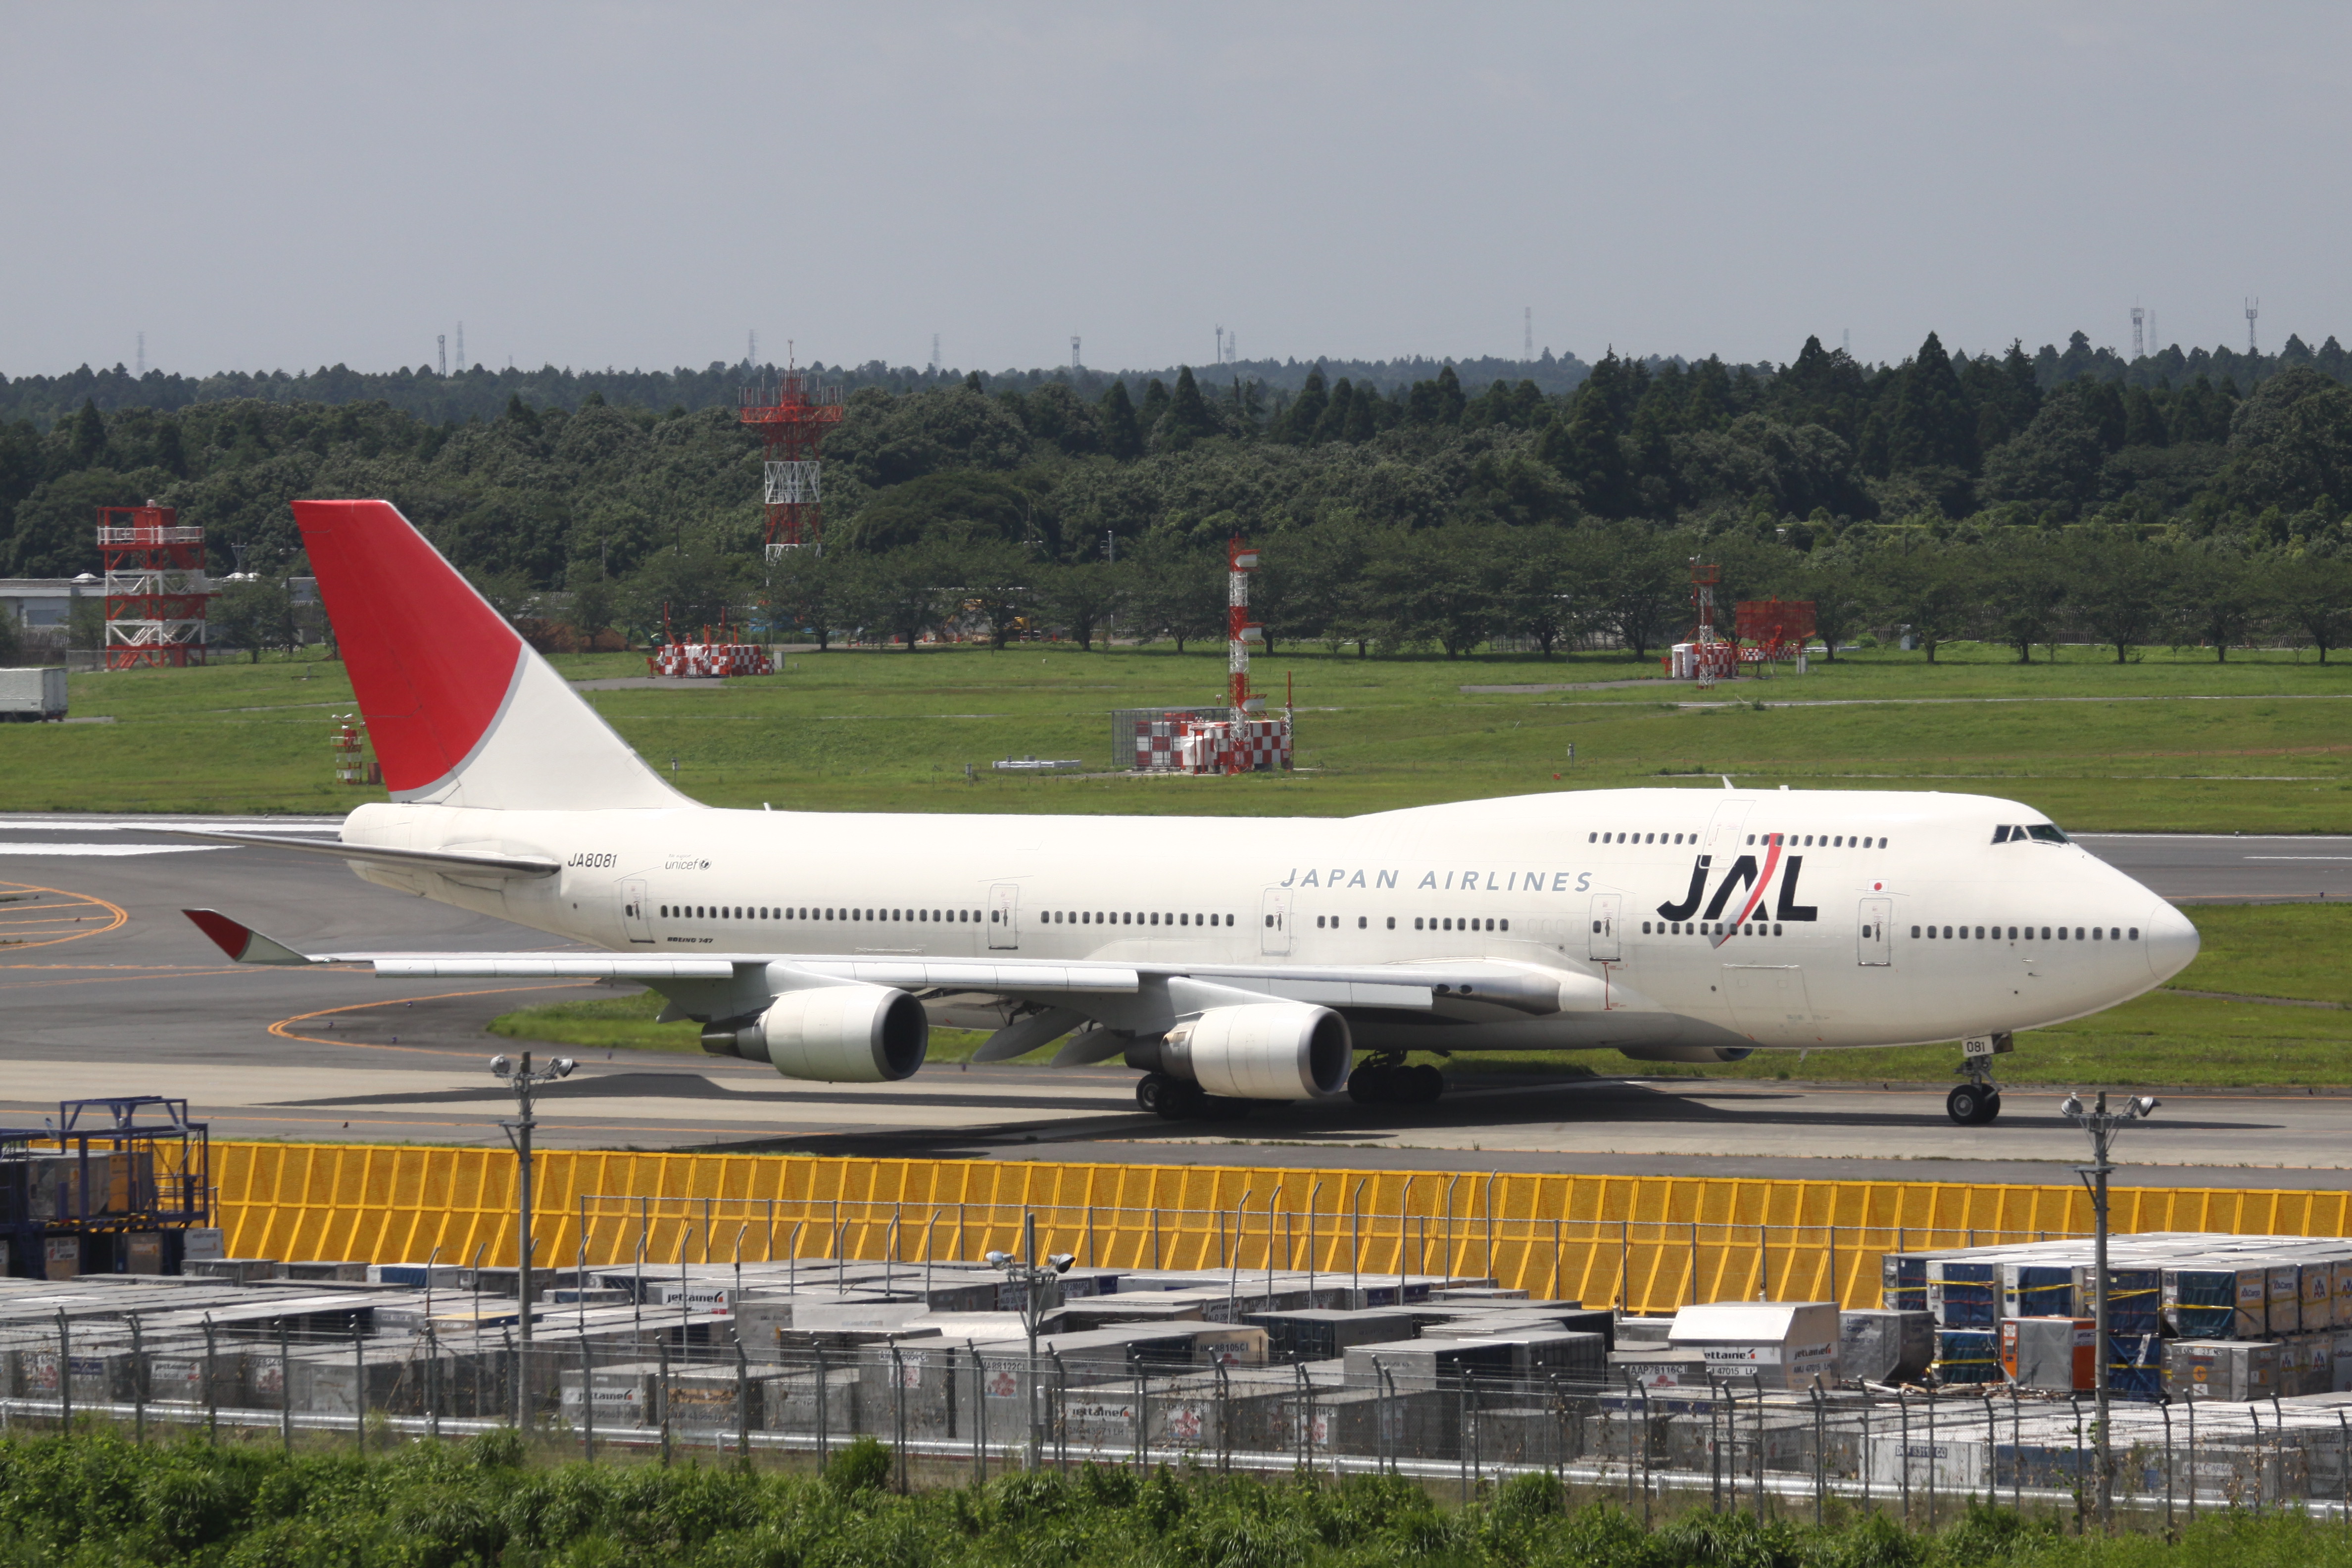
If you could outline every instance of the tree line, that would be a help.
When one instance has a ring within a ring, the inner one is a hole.
[[[825,552],[771,568],[761,552],[761,450],[727,408],[662,412],[588,393],[577,409],[537,406],[515,391],[493,417],[425,419],[380,402],[235,400],[101,410],[91,399],[50,427],[0,422],[0,569],[19,576],[97,571],[93,508],[157,499],[205,527],[215,566],[283,576],[302,569],[288,502],[304,495],[391,499],[502,605],[604,622],[637,639],[717,614],[824,635],[976,616],[1013,634],[1202,636],[1192,605],[1221,595],[1219,552],[1236,534],[1266,547],[1262,598],[1276,638],[1456,652],[1501,637],[1540,649],[1598,640],[1642,653],[1674,631],[1689,557],[1722,558],[1742,594],[1776,592],[1853,606],[1854,626],[1911,626],[1927,644],[2020,620],[2121,646],[2284,636],[2334,646],[2287,604],[2286,586],[2335,583],[2352,493],[2352,403],[2335,342],[2247,382],[2182,358],[2179,376],[2153,375],[2159,355],[2122,366],[2078,333],[2065,350],[1950,354],[1933,333],[1901,365],[1869,367],[1813,340],[1777,367],[1602,358],[1565,394],[1524,378],[1468,384],[1450,363],[1391,386],[1308,365],[1293,391],[1246,376],[1111,379],[1092,394],[1065,379],[857,389],[824,447]],[[2126,569],[2143,586],[2141,621],[2119,639],[2090,635],[2096,588]]]

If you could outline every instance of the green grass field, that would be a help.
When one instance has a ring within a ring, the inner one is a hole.
[[[785,673],[756,679],[587,694],[628,741],[689,794],[712,805],[869,810],[1330,816],[1534,790],[1683,784],[1713,790],[1721,773],[1752,785],[1986,792],[2021,800],[2077,830],[2352,831],[2352,667],[2289,657],[2150,652],[2122,666],[2074,647],[2057,664],[2018,665],[2000,648],[1948,645],[1931,667],[1921,656],[1875,651],[1817,665],[1808,677],[1740,682],[1706,695],[1622,656],[1356,658],[1314,649],[1258,658],[1257,683],[1276,697],[1296,690],[1299,773],[1240,779],[1003,777],[986,764],[1005,755],[1071,758],[1110,771],[1110,709],[1213,702],[1223,680],[1223,647],[1178,655],[1166,647],[1082,653],[1066,644],[793,655]],[[310,659],[79,676],[70,683],[74,715],[110,723],[0,726],[0,810],[333,811],[382,795],[333,784],[328,738],[352,700],[341,665]],[[643,674],[642,659],[615,654],[559,659],[572,679]],[[1637,688],[1467,694],[1463,687],[1633,681]]]
[[[2000,1059],[1997,1075],[2004,1083],[2068,1085],[2122,1084],[2231,1087],[2352,1085],[2352,983],[2339,959],[2352,940],[2352,908],[2326,905],[2201,906],[2189,910],[2205,942],[2199,958],[2172,985],[2085,1020],[2019,1036],[2015,1052]],[[1704,1068],[1628,1063],[1613,1051],[1454,1058],[1447,1065],[1453,1072],[1591,1072],[1846,1081],[1946,1082],[1958,1059],[1955,1047],[1820,1052],[1764,1051],[1742,1063]],[[648,994],[539,1006],[504,1015],[489,1026],[497,1034],[588,1049],[619,1047],[699,1052],[697,1025],[652,1023],[661,998]],[[966,1060],[983,1035],[941,1029],[933,1033],[933,1060]],[[2239,1002],[2182,994],[2198,990],[2271,998]],[[1053,1054],[1043,1048],[1024,1063],[1041,1068]]]

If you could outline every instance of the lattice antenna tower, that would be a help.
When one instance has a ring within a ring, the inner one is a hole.
[[[175,509],[150,501],[143,507],[98,507],[97,540],[104,563],[105,664],[109,669],[204,664],[206,608],[212,587],[206,574],[203,528],[178,524]]]
[[[447,372],[447,334],[436,334],[436,359],[439,375],[446,378]]]
[[[787,366],[773,384],[747,386],[740,392],[739,419],[761,436],[764,456],[765,556],[772,563],[793,548],[821,548],[822,520],[819,450],[824,433],[845,416],[841,386],[819,384],[810,374],[798,372],[789,340]]]
[[[747,367],[756,366],[759,363],[758,358],[757,337],[756,329],[747,331],[747,344],[746,363]]]
[[[1074,374],[1082,369],[1081,337],[1074,333],[1070,340],[1070,367]]]
[[[2250,298],[2245,301],[2244,312],[2248,326],[2248,352],[2250,355],[2258,355],[2256,331],[2256,322],[2259,311],[2259,298]]]
[[[1221,324],[1213,328],[1215,338],[1214,363],[1221,364],[1226,363],[1225,354],[1224,331]]]
[[[2130,310],[2132,325],[2132,357],[2136,361],[2145,356],[2144,324],[2146,313],[2142,307],[2134,304]]]
[[[929,374],[936,377],[941,371],[940,337],[936,332],[931,335],[931,348],[929,363]]]

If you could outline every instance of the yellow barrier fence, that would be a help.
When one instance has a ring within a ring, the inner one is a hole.
[[[645,1268],[798,1258],[977,1260],[987,1249],[1017,1247],[1024,1214],[1037,1216],[1040,1247],[1108,1268],[1300,1269],[1370,1279],[1401,1272],[1486,1276],[1533,1293],[1664,1312],[1686,1301],[1772,1297],[1877,1306],[1886,1251],[2026,1240],[2086,1232],[2092,1216],[2080,1186],[1089,1164],[545,1151],[537,1155],[536,1254],[541,1267],[643,1262]],[[504,1150],[326,1144],[215,1143],[221,1218],[231,1257],[514,1264],[516,1160]],[[2352,1220],[2352,1193],[2134,1186],[2112,1194],[2116,1229],[2342,1236]]]

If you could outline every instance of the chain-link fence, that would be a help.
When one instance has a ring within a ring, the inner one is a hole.
[[[925,1339],[763,1346],[726,1320],[644,1306],[548,1307],[526,1345],[514,1302],[476,1310],[461,1293],[447,1314],[415,1299],[354,1292],[345,1307],[183,1323],[173,1315],[14,1325],[0,1333],[0,1419],[18,1433],[110,1423],[142,1440],[173,1427],[315,1445],[323,1436],[359,1447],[519,1426],[585,1458],[820,1459],[863,1435],[890,1446],[901,1484],[976,1479],[1027,1467],[1192,1465],[1223,1471],[1405,1474],[1471,1496],[1483,1482],[1537,1469],[1643,1508],[1664,1494],[1706,1491],[1717,1507],[1811,1511],[1836,1494],[1929,1522],[1972,1500],[2083,1508],[2095,1483],[2095,1420],[2087,1399],[2040,1399],[1981,1388],[1933,1394],[1771,1389],[1747,1379],[1654,1390],[1592,1371],[1453,1372],[1442,1355],[1254,1365],[1213,1344],[1193,1361],[1160,1359],[1118,1342],[1031,1355],[1025,1342]],[[2185,1522],[2201,1509],[2303,1507],[2333,1513],[2352,1505],[2352,1396],[2343,1403],[2117,1405],[2110,1434],[2118,1503]]]

